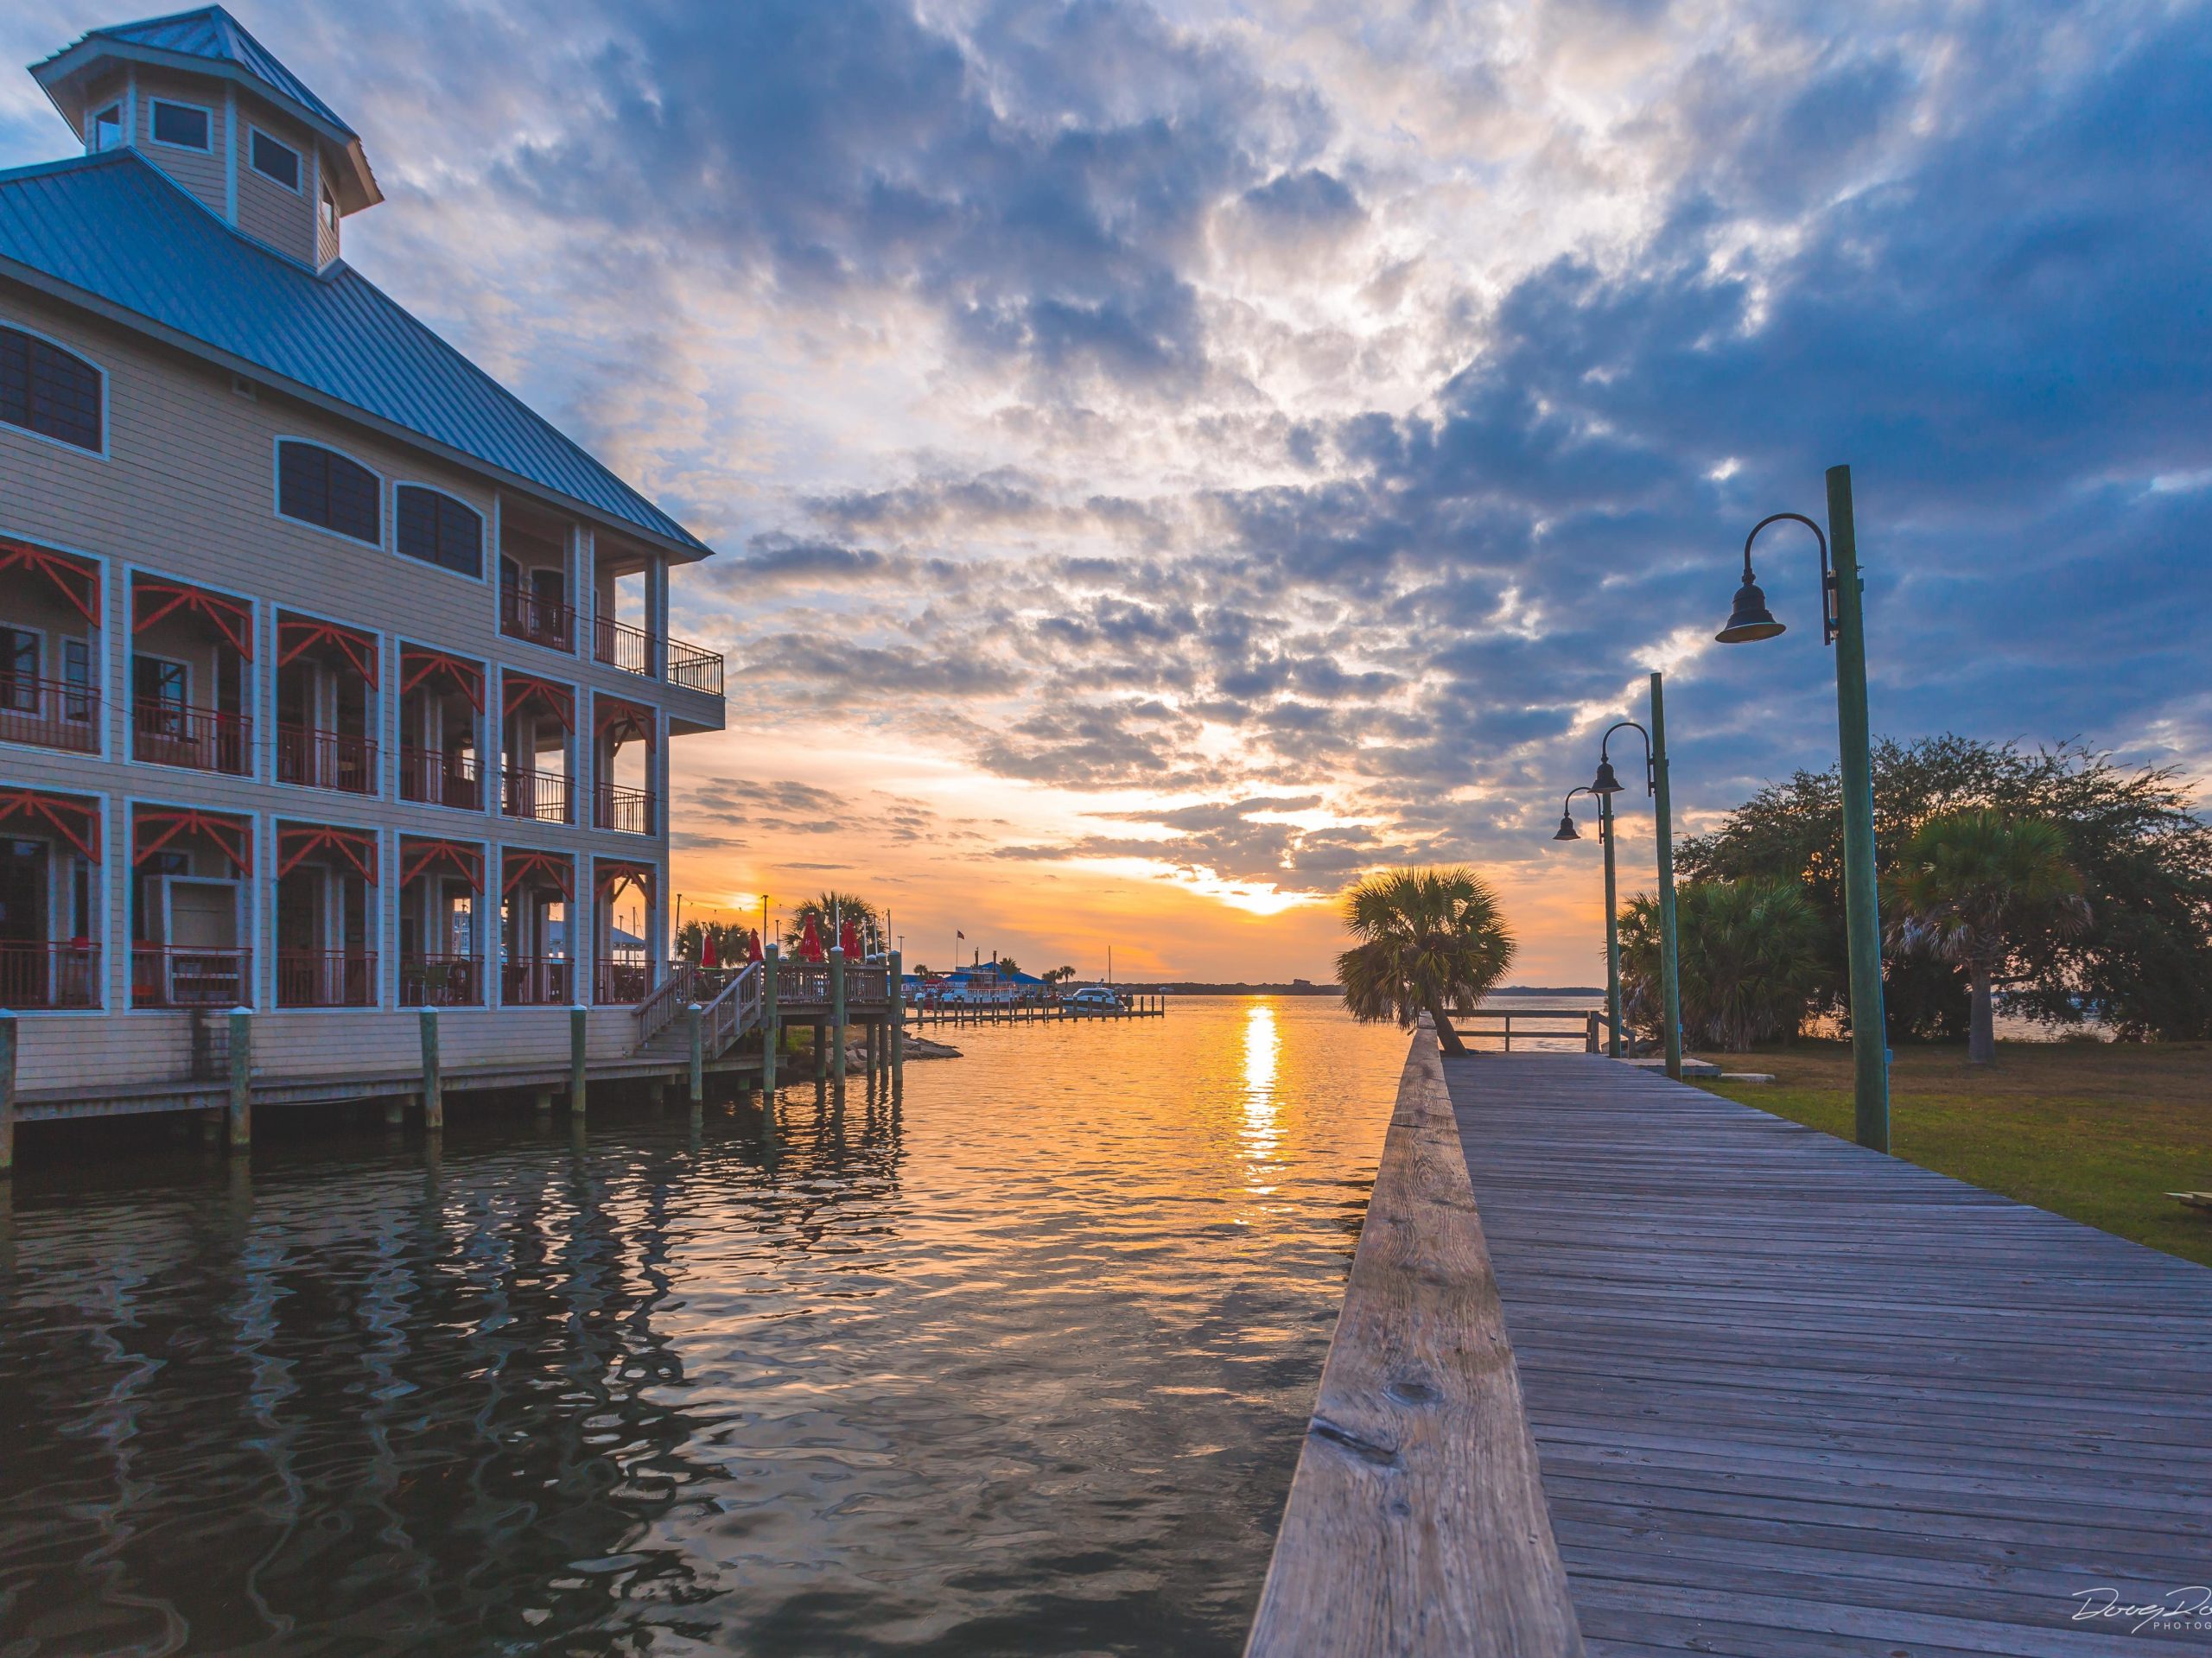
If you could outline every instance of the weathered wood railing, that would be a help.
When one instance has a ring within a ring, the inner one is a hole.
[[[764,988],[764,975],[761,963],[749,963],[728,981],[702,1011],[702,1042],[706,1054],[719,1057],[760,1021]]]
[[[1405,1070],[1338,1321],[1248,1645],[1248,1656],[1396,1655],[1467,1658],[1570,1658],[1584,1651],[1539,1477],[1538,1459],[1442,1068],[1432,1037],[1417,1034]]]
[[[634,1008],[638,1045],[642,1045],[673,1023],[694,998],[697,971],[695,964],[686,962],[671,962],[671,970],[661,984]]]
[[[1483,1028],[1464,1029],[1460,1026],[1471,1020],[1493,1020],[1501,1022],[1504,1051],[1510,1052],[1515,1021],[1548,1021],[1554,1028],[1535,1030],[1529,1034],[1556,1036],[1580,1036],[1584,1040],[1586,1052],[1601,1052],[1601,1032],[1607,1016],[1595,1010],[1486,1007],[1452,1015],[1452,1026],[1462,1037],[1477,1037],[1501,1033]]]

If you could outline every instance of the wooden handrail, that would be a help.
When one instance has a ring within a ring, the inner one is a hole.
[[[641,1046],[672,1023],[691,1000],[697,970],[693,963],[686,962],[673,964],[675,968],[632,1011],[637,1023],[637,1045]]]
[[[1396,1655],[1401,1658],[1579,1658],[1584,1650],[1540,1479],[1537,1455],[1440,1061],[1431,1037],[1416,1034],[1404,1072],[1345,1295],[1248,1646],[1247,1656]]]

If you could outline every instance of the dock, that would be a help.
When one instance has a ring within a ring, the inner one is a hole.
[[[1255,1652],[1802,1655],[2114,1655],[2212,1650],[2212,1614],[2146,1620],[2099,1609],[2202,1606],[2212,1551],[2212,1271],[1614,1060],[1574,1054],[1482,1054],[1445,1062],[1417,1043],[1390,1132],[1392,1144],[1420,1134],[1423,1093],[1446,1092],[1470,1210],[1505,1344],[1479,1292],[1440,1310],[1433,1286],[1390,1262],[1412,1166],[1388,1148],[1252,1640]],[[1466,1467],[1444,1466],[1402,1419],[1454,1413],[1389,1400],[1345,1439],[1331,1379],[1364,1375],[1426,1400],[1510,1379],[1522,1420],[1465,1419],[1451,1453],[1481,1459],[1488,1512],[1516,1516],[1531,1539],[1510,1556],[1465,1522]],[[1534,1444],[1541,1501],[1516,1508],[1522,1436]],[[1317,1643],[1284,1627],[1293,1604],[1328,1620]],[[1561,1629],[1549,1592],[1555,1554],[1572,1620]],[[1443,1310],[1461,1321],[1452,1339],[1420,1327]],[[1512,1597],[1524,1613],[1509,1626],[1484,1610]],[[1341,1464],[1364,1458],[1367,1477],[1345,1485]]]
[[[1121,1004],[1114,1007],[1079,1007],[1060,1000],[996,1002],[908,1002],[904,1009],[909,1028],[932,1026],[1029,1025],[1045,1023],[1161,1018],[1166,1013],[1166,998],[1162,993],[1127,991]]]

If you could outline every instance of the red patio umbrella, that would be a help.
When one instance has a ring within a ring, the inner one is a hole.
[[[822,962],[827,958],[815,917],[810,914],[805,920],[804,933],[799,946],[800,959],[811,962]]]
[[[716,931],[710,925],[702,924],[702,943],[701,963],[702,969],[715,969],[720,967],[719,952]]]
[[[858,959],[862,954],[858,928],[853,921],[848,920],[843,923],[840,937],[840,944],[849,960]]]
[[[762,962],[765,958],[761,937],[758,930],[747,930],[747,961],[755,963]]]

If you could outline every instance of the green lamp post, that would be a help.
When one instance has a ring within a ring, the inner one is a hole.
[[[1594,794],[1599,807],[1599,837],[1603,850],[1609,1032],[1607,1050],[1610,1058],[1622,1058],[1622,1007],[1620,988],[1617,888],[1611,803],[1609,794]],[[1558,841],[1574,841],[1581,839],[1569,806],[1575,795],[1595,792],[1585,786],[1570,791],[1565,797],[1560,828],[1553,838]]]
[[[1837,465],[1826,472],[1828,534],[1812,519],[1796,513],[1771,514],[1753,527],[1745,543],[1743,578],[1727,624],[1714,638],[1727,644],[1769,639],[1786,630],[1770,613],[1752,572],[1751,544],[1765,527],[1787,519],[1811,529],[1819,545],[1824,603],[1824,643],[1835,646],[1843,821],[1845,898],[1855,1085],[1855,1130],[1859,1144],[1887,1153],[1890,1144],[1888,1069],[1874,836],[1870,731],[1863,625],[1863,581],[1856,556],[1849,467]]]
[[[1656,869],[1661,937],[1662,1013],[1666,1075],[1679,1081],[1682,1074],[1682,1064],[1676,910],[1672,854],[1670,787],[1665,742],[1662,674],[1654,671],[1649,677],[1652,721],[1649,730],[1632,721],[1617,721],[1601,738],[1601,759],[1590,791],[1607,802],[1624,789],[1609,759],[1610,735],[1623,729],[1635,730],[1645,745],[1647,794],[1655,800]]]

